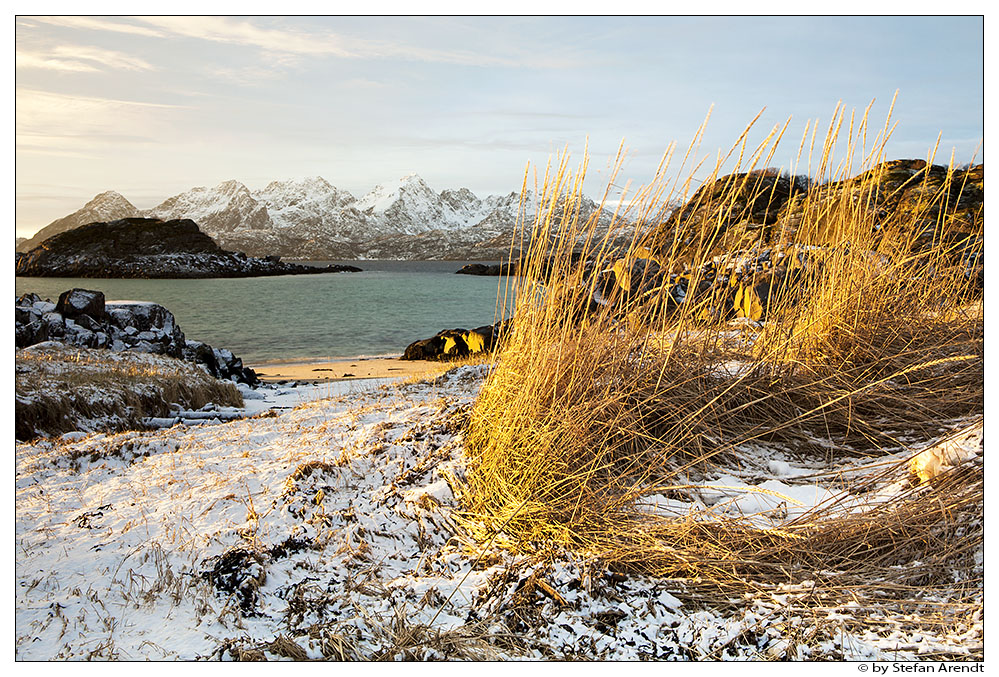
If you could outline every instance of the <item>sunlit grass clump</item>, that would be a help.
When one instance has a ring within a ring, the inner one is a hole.
[[[465,500],[471,522],[486,527],[482,535],[526,550],[565,545],[630,571],[702,579],[723,587],[738,581],[793,581],[834,569],[844,587],[873,572],[907,585],[914,579],[888,568],[918,560],[921,586],[943,581],[943,565],[967,556],[980,542],[982,473],[962,471],[924,483],[908,477],[905,462],[887,463],[878,482],[909,481],[893,499],[858,511],[828,504],[770,530],[708,511],[671,519],[642,509],[640,498],[656,495],[683,497],[690,484],[718,466],[748,453],[746,444],[775,445],[792,454],[833,464],[837,458],[894,454],[939,437],[943,428],[977,423],[983,411],[983,306],[973,263],[981,261],[982,220],[958,211],[968,174],[950,166],[944,174],[886,164],[883,150],[891,128],[870,130],[866,114],[858,121],[838,109],[824,142],[806,130],[797,151],[810,179],[767,169],[788,127],[776,128],[758,148],[746,148],[746,132],[703,184],[713,190],[691,191],[692,180],[666,182],[674,149],[667,151],[656,179],[608,222],[607,210],[582,220],[578,209],[586,163],[572,173],[565,158],[548,172],[539,191],[544,206],[513,242],[524,247],[514,320],[471,416],[465,444],[472,461]],[[900,183],[918,191],[901,205],[883,187]],[[765,213],[778,192],[794,212]],[[681,162],[680,172],[695,173],[693,145]],[[736,163],[729,178],[717,181],[723,161]],[[766,250],[771,257],[755,267],[746,263]],[[907,172],[893,184],[884,172]],[[845,136],[847,148],[837,160],[835,150]]]

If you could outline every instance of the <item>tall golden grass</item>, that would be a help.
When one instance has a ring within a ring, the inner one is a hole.
[[[681,494],[693,478],[737,456],[748,442],[777,445],[793,453],[833,462],[840,456],[877,455],[938,437],[945,421],[980,417],[983,410],[984,310],[959,262],[961,248],[982,240],[981,223],[962,224],[966,237],[951,238],[954,198],[961,192],[952,163],[939,191],[926,181],[920,203],[882,219],[874,209],[892,123],[874,129],[867,119],[837,108],[823,142],[805,128],[791,174],[805,163],[819,187],[803,194],[796,229],[772,229],[755,244],[786,250],[791,268],[804,251],[809,261],[794,272],[794,283],[771,289],[764,323],[744,322],[739,328],[718,319],[718,305],[732,301],[711,293],[678,304],[668,298],[670,285],[649,286],[647,279],[609,290],[601,274],[619,262],[653,258],[661,269],[690,275],[688,289],[696,289],[713,257],[720,272],[734,259],[732,229],[719,228],[751,210],[752,197],[777,185],[763,181],[789,126],[775,127],[755,149],[747,145],[755,119],[725,157],[720,157],[704,185],[718,181],[723,165],[734,165],[714,209],[692,229],[668,217],[677,203],[691,204],[700,130],[678,165],[684,179],[667,180],[676,149],[669,148],[652,183],[638,190],[628,206],[582,218],[579,209],[587,161],[571,172],[567,155],[550,166],[537,190],[542,206],[511,243],[524,250],[518,282],[502,291],[515,299],[516,316],[470,417],[465,446],[472,461],[464,498],[469,522],[484,537],[525,549],[566,546],[590,553],[615,566],[657,575],[693,577],[717,587],[810,577],[819,569],[839,570],[844,586],[876,570],[883,581],[894,565],[920,560],[926,570],[965,557],[979,544],[982,491],[982,473],[963,470],[929,488],[915,485],[892,501],[858,512],[825,505],[776,529],[758,529],[746,521],[701,514],[672,520],[641,510],[636,501],[651,494]],[[878,480],[905,479],[905,465],[897,462]],[[844,199],[831,199],[831,190],[859,174]],[[595,293],[611,301],[604,306],[592,303]]]

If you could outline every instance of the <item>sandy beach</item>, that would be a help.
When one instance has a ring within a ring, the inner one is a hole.
[[[301,362],[255,365],[251,365],[261,380],[267,382],[286,381],[309,382],[321,382],[376,378],[412,377],[444,372],[454,364],[430,361],[411,361],[398,358],[378,357],[374,358],[352,358],[319,362]]]

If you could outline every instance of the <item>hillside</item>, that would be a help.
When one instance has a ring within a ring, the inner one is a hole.
[[[706,244],[711,255],[786,242],[821,245],[835,239],[835,223],[830,219],[844,203],[857,213],[855,218],[869,220],[875,228],[891,228],[891,224],[900,223],[913,228],[910,216],[919,214],[919,227],[926,231],[923,240],[932,241],[934,235],[957,239],[971,235],[984,219],[984,168],[981,164],[954,171],[948,181],[948,167],[929,164],[922,160],[892,160],[878,165],[853,177],[816,184],[805,177],[792,177],[773,170],[762,170],[731,174],[703,184],[646,236],[645,244],[662,254],[671,251],[692,255],[691,246],[697,243]],[[811,224],[811,232],[804,238],[798,228],[803,221]],[[948,189],[941,194],[945,181]]]

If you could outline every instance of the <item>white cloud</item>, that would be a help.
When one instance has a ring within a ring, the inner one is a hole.
[[[128,23],[122,20],[91,17],[29,17],[34,20],[54,25],[83,29],[117,32],[161,38],[182,37],[257,48],[274,58],[287,60],[291,57],[327,57],[357,59],[394,59],[478,66],[512,66],[538,68],[559,68],[578,65],[578,55],[545,54],[535,45],[527,52],[503,48],[501,53],[491,50],[437,49],[393,41],[352,37],[325,30],[301,30],[287,27],[277,28],[263,27],[251,21],[215,16],[143,16],[129,18]]]
[[[354,55],[342,46],[338,37],[332,34],[314,34],[298,31],[261,28],[249,22],[220,17],[165,16],[161,17],[140,17],[139,20],[167,33],[197,39],[256,47],[269,52],[309,55],[327,55],[349,57]]]
[[[39,22],[53,25],[80,29],[116,32],[149,37],[166,37],[164,34],[148,27],[107,19],[83,16],[46,16],[42,17],[25,17]]]
[[[141,58],[115,51],[90,46],[68,45],[60,45],[48,51],[30,51],[21,49],[16,52],[16,67],[42,69],[69,72],[95,72],[107,68],[119,70],[142,71],[153,70],[152,66]]]
[[[99,69],[92,65],[80,61],[57,58],[50,54],[35,52],[29,52],[18,50],[16,54],[15,65],[17,69],[40,69],[64,72],[97,72]]]
[[[64,45],[56,48],[55,52],[57,56],[95,62],[116,69],[140,71],[154,69],[151,65],[143,59],[116,51],[87,46]]]

